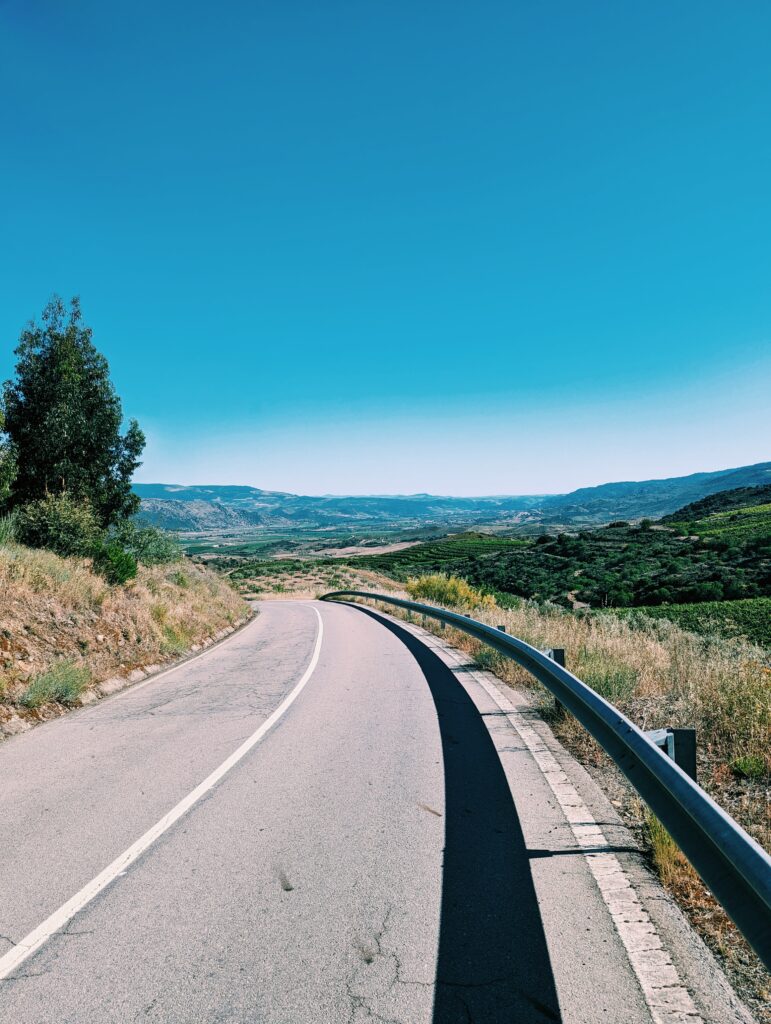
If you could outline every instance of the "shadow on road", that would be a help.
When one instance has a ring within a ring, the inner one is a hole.
[[[410,633],[367,609],[360,609],[390,630],[412,653],[424,675],[436,706],[444,760],[446,822],[440,927],[433,1024],[504,1024],[539,1024],[561,1020],[550,960],[530,871],[530,857],[500,759],[479,712],[454,675],[437,656]]]

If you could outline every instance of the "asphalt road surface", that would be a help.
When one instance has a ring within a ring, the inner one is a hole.
[[[602,1022],[612,1024],[701,1019],[675,984],[671,1013],[654,1009],[611,910],[541,763],[469,666],[421,643],[414,632],[359,608],[313,602],[263,603],[257,618],[228,641],[178,669],[2,743],[0,753],[0,1020],[5,1024],[165,1022],[251,1024],[402,1022]],[[710,1011],[712,1020],[744,1019],[728,1002]]]

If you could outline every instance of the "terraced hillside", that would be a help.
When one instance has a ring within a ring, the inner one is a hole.
[[[674,528],[703,537],[710,537],[730,543],[742,543],[746,541],[768,537],[771,532],[771,485],[749,488],[742,488],[720,493],[687,506],[663,520]]]

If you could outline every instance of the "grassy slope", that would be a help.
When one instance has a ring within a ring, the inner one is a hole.
[[[641,615],[668,620],[691,632],[725,638],[746,638],[749,642],[771,648],[771,597],[763,597],[743,600],[665,605],[632,609],[618,609],[619,614],[633,617]]]
[[[187,561],[139,569],[137,579],[122,587],[111,587],[92,571],[89,560],[65,559],[50,553],[13,544],[0,547],[0,721],[9,717],[35,679],[65,663],[77,671],[83,680],[93,682],[180,655],[225,627],[244,619],[248,610],[244,602],[220,577]]]

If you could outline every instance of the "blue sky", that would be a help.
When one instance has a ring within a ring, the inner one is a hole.
[[[771,459],[771,61],[771,6],[766,2],[400,2],[192,2],[4,0],[0,4],[0,187],[0,378],[10,375],[18,332],[54,292],[80,295],[97,344],[107,355],[127,415],[137,416],[149,439],[140,481],[237,483],[304,492],[514,493],[560,491],[613,479],[639,480]]]

